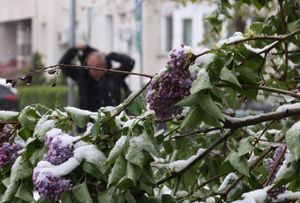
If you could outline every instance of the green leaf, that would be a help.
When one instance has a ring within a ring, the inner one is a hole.
[[[37,123],[35,126],[33,133],[33,136],[37,136],[39,139],[43,140],[46,133],[48,131],[54,128],[55,126],[55,122],[56,124],[55,120],[47,120],[47,117],[42,117]]]
[[[129,191],[126,191],[125,195],[125,199],[129,202],[127,203],[137,203],[135,199]]]
[[[193,81],[192,86],[190,90],[191,94],[194,94],[200,91],[205,89],[209,89],[212,88],[209,76],[206,70],[205,69],[201,69],[198,74],[198,77]]]
[[[254,31],[258,34],[260,34],[262,32],[264,24],[263,26],[263,23],[258,22],[254,22],[250,27],[250,29]]]
[[[138,180],[139,180],[140,177],[142,173],[141,167],[140,169],[139,167],[135,165],[130,163],[131,162],[127,162],[127,177],[133,181],[134,183]]]
[[[171,154],[173,151],[173,147],[171,142],[167,140],[165,141],[163,141],[162,144],[167,154]]]
[[[199,92],[195,94],[192,94],[186,97],[177,103],[176,105],[181,106],[189,106],[187,107],[198,106],[200,104],[201,100],[201,99],[203,96],[202,92]]]
[[[18,133],[20,137],[26,141],[28,138],[32,137],[33,131],[29,129],[26,127],[22,127],[22,128],[18,130]]]
[[[105,179],[101,172],[96,166],[91,163],[88,162],[84,162],[82,168],[83,166],[83,170],[87,173],[91,175],[97,179],[100,180],[105,180]]]
[[[43,147],[43,143],[42,143],[36,138],[29,138],[26,143],[26,147],[24,153],[23,151],[22,157],[25,159],[30,159],[33,153],[38,149]]]
[[[119,181],[117,185],[120,190],[126,190],[134,188],[135,185],[133,181],[125,176],[123,177],[122,177],[120,181]]]
[[[109,189],[99,192],[98,196],[97,198],[99,203],[105,203],[114,202],[112,201],[114,190],[115,192],[115,188],[109,188]]]
[[[229,156],[229,161],[232,166],[238,171],[243,174],[249,177],[249,168],[247,162],[247,160],[241,156],[239,156],[239,154],[235,152],[232,152]]]
[[[0,120],[3,121],[16,121],[18,120],[19,112],[11,111],[7,111],[1,110],[0,113]]]
[[[127,136],[121,136],[116,143],[112,150],[111,150],[107,159],[108,162],[112,162],[115,161],[118,156],[119,156],[123,149],[127,139]]]
[[[5,192],[2,196],[1,199],[1,203],[8,202],[13,198],[19,187],[20,183],[18,182],[11,182],[8,186]]]
[[[143,141],[145,140],[140,137],[132,137],[129,142],[129,146],[126,154],[125,155],[126,160],[142,168],[143,168],[144,163],[145,161],[145,157],[143,151]]]
[[[176,203],[176,201],[171,195],[163,194],[162,197],[162,203]]]
[[[300,123],[298,122],[297,121],[286,133],[286,141],[288,149],[291,151],[297,161],[300,157],[300,131],[298,126]]]
[[[112,184],[116,184],[122,177],[126,175],[127,162],[122,154],[120,154],[115,163],[112,169],[110,174],[109,175],[108,182],[108,186],[109,188]]]
[[[203,112],[200,107],[196,107],[194,108],[193,108],[191,112],[186,116],[181,125],[181,129],[190,128],[196,127],[196,126],[200,125],[203,120]]]
[[[23,160],[25,159],[21,157],[23,156],[19,156],[14,163],[11,169],[11,173],[10,180],[12,182],[16,182],[23,179],[28,177],[32,175],[32,169],[28,160]]]
[[[92,199],[88,190],[88,188],[86,182],[84,182],[81,184],[75,185],[72,190],[72,193],[76,200],[81,203],[93,203]]]
[[[224,120],[224,115],[223,115],[221,110],[219,106],[214,102],[210,94],[204,94],[201,100],[201,104],[199,106],[202,110],[208,114],[209,116],[214,117],[221,120]]]
[[[288,23],[288,29],[291,33],[292,32],[299,28],[300,23],[300,19],[298,19],[290,23]]]
[[[145,97],[146,98],[144,94],[139,95],[134,101],[133,99],[133,101],[126,109],[126,110],[135,115],[140,115],[145,111],[147,110],[146,105],[146,101]]]
[[[39,118],[39,116],[35,108],[31,106],[26,106],[21,112],[18,118],[18,119],[22,126],[26,127],[31,130],[33,131],[36,124]]]
[[[254,147],[252,143],[253,139],[252,137],[247,137],[249,138],[245,138],[241,140],[238,148],[238,156],[242,156],[248,153],[252,150],[254,149]]]
[[[93,115],[97,114],[86,110],[82,110],[74,107],[65,107],[65,111],[70,115],[72,119],[75,123],[77,125],[81,128],[84,128],[87,124],[89,121],[91,115]]]
[[[32,196],[32,192],[33,191],[29,190],[28,186],[27,186],[23,184],[21,184],[18,190],[15,195],[15,197],[17,197],[25,201],[30,202],[34,202],[33,195]]]
[[[239,87],[241,87],[241,86],[237,79],[235,75],[232,71],[225,67],[223,67],[220,73],[220,79],[224,81],[226,81]]]
[[[66,192],[62,193],[62,194],[60,199],[62,203],[72,203],[72,201],[71,194]]]

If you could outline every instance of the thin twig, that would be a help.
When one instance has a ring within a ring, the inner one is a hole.
[[[123,111],[139,96],[150,84],[152,80],[151,80],[140,90],[139,91],[134,97],[132,97],[130,101],[127,101],[129,102],[121,107],[123,108],[121,108],[106,121],[103,123],[102,123],[100,127],[102,127],[106,124],[108,123],[121,113]]]
[[[220,130],[220,128],[214,127],[212,128],[200,128],[190,133],[187,133],[185,134],[172,137],[171,140],[176,139],[174,140],[179,139],[186,137],[198,134],[205,134],[212,131]]]
[[[298,94],[294,92],[286,90],[279,89],[271,87],[264,86],[260,86],[249,84],[241,84],[242,88],[249,89],[258,89],[267,91],[276,93],[286,95],[288,95],[298,99],[300,99],[300,94]]]
[[[150,75],[146,74],[133,72],[117,70],[115,69],[110,69],[97,67],[85,66],[68,65],[66,64],[59,64],[61,65],[57,65],[57,66],[69,68],[82,68],[86,69],[97,70],[106,72],[115,73],[124,74],[140,76],[144,77],[153,78],[154,76],[155,75]]]

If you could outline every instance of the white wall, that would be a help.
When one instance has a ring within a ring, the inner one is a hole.
[[[3,24],[0,24],[0,39],[4,39],[6,40],[1,40],[0,57],[0,62],[3,63],[4,63],[12,59],[16,59],[17,52],[16,37],[16,24],[14,23],[7,23]]]

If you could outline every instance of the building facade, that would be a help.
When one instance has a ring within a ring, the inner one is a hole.
[[[201,1],[195,4],[189,3],[185,5],[168,0],[77,0],[76,5],[76,41],[89,43],[96,48],[107,53],[113,51],[125,53],[131,55],[136,61],[135,72],[141,72],[149,74],[154,74],[160,71],[166,62],[169,50],[173,47],[177,47],[184,43],[193,47],[193,48],[201,50],[199,43],[203,40],[208,31],[205,27],[204,22],[204,16],[211,13],[215,9],[215,5],[207,1]],[[44,65],[50,65],[57,64],[58,60],[68,47],[70,36],[70,26],[71,0],[0,0],[1,5],[0,10],[0,44],[2,45],[0,51],[0,70],[17,68],[21,68],[30,64],[30,57],[33,52],[39,52],[43,57]],[[132,89],[139,89],[146,79],[142,80],[136,76],[131,76],[127,79]]]

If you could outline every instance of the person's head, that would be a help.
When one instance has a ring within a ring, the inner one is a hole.
[[[98,68],[107,68],[106,60],[105,55],[106,54],[97,51],[93,51],[95,52],[90,53],[87,58],[86,63],[87,66]],[[105,71],[101,70],[89,69],[89,75],[92,77],[97,80],[101,78],[105,73]]]

